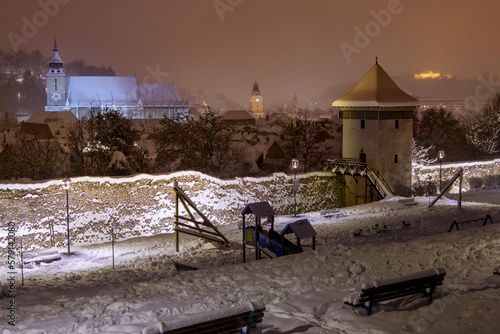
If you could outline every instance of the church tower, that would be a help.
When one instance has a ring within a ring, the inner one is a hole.
[[[47,93],[47,103],[45,109],[47,111],[63,111],[65,106],[66,98],[66,74],[63,67],[63,62],[59,55],[56,40],[55,38],[54,40],[53,54],[52,57],[49,61],[49,67],[48,71],[46,75]]]
[[[260,92],[257,81],[255,81],[253,87],[253,89],[249,97],[249,106],[251,110],[253,115],[257,118],[262,118],[264,117],[263,104],[261,92]]]
[[[333,102],[332,106],[340,108],[339,117],[343,122],[343,130],[342,149],[344,161],[357,161],[367,164],[368,168],[385,180],[398,196],[407,194],[411,187],[413,114],[420,104],[418,100],[401,90],[378,63],[378,58],[375,64],[350,92]],[[354,181],[349,188],[355,188]]]
[[[293,97],[292,104],[292,110],[294,111],[298,111],[299,109],[299,104],[298,97],[296,93],[295,92]]]

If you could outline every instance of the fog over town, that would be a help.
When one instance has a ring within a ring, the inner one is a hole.
[[[500,279],[500,72],[497,15],[500,5],[496,0],[474,2],[392,0],[360,1],[286,0],[100,1],[59,0],[15,1],[0,0],[0,187],[0,315],[0,333],[145,333],[443,333],[497,333]]]

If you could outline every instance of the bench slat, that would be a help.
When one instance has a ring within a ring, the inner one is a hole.
[[[230,316],[209,321],[181,328],[169,330],[165,331],[163,334],[202,334],[200,333],[208,334],[231,333],[241,333],[241,328],[247,327],[250,314],[250,311]],[[265,308],[253,311],[252,318],[251,328],[256,328],[257,324],[262,322],[264,314]]]
[[[445,270],[440,268],[437,274],[415,278],[414,277],[429,273],[429,271],[425,271],[406,276],[408,280],[404,280],[405,276],[400,278],[400,281],[388,280],[381,281],[381,283],[388,283],[377,286],[372,286],[367,288],[363,288],[361,293],[356,297],[356,295],[345,299],[344,303],[355,307],[364,307],[368,310],[368,314],[371,315],[371,309],[374,303],[380,302],[417,294],[422,294],[428,297],[429,303],[432,302],[432,294],[437,286],[442,285],[446,274]],[[369,306],[365,305],[369,302]],[[356,298],[350,299],[355,296]]]
[[[413,288],[416,289],[425,289],[442,285],[444,277],[439,279],[428,278],[424,279],[398,283],[385,286],[376,287],[368,289],[363,289],[361,295],[362,298],[367,297],[371,298],[375,289],[377,295],[381,295],[385,293],[389,293],[397,291],[402,291]]]

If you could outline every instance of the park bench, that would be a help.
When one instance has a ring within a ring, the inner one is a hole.
[[[176,262],[174,264],[177,271],[180,272],[181,270],[184,271],[196,270],[198,269],[197,267],[184,264]]]
[[[368,284],[364,284],[361,293],[354,293],[344,298],[344,303],[354,307],[364,307],[367,311],[369,316],[372,314],[372,308],[375,303],[417,294],[422,294],[428,298],[428,303],[432,303],[432,294],[437,286],[442,285],[446,271],[442,268],[438,268],[419,272],[393,279],[376,280]]]
[[[263,321],[265,306],[263,303],[248,303],[243,305],[239,305],[230,309],[213,311],[212,312],[190,315],[184,315],[180,316],[173,322],[167,322],[163,323],[161,334],[211,334],[234,333],[244,333],[249,334],[252,330],[256,329],[257,325]]]

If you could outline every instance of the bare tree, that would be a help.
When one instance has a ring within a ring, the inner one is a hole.
[[[20,140],[15,144],[7,146],[2,152],[0,170],[0,178],[7,179],[29,178],[33,180],[61,177],[66,173],[68,168],[67,155],[56,141],[45,141],[34,139],[32,140]]]
[[[463,121],[465,127],[467,140],[477,151],[482,152],[482,155],[490,156],[500,151],[500,93],[497,93],[497,95],[489,100],[484,106],[479,113],[473,116],[465,117]]]
[[[157,132],[158,137],[156,144],[158,155],[158,162],[168,168],[186,170],[190,169],[200,171],[215,176],[233,176],[239,173],[240,169],[244,162],[244,156],[242,150],[234,145],[231,140],[235,130],[222,120],[218,112],[210,108],[201,115],[198,120],[178,117],[173,119],[165,118],[161,121],[160,126]]]
[[[294,158],[298,158],[304,167],[304,171],[308,171],[318,166],[323,158],[325,148],[321,146],[322,139],[320,135],[321,129],[318,123],[311,119],[309,111],[305,110],[299,110],[296,115],[286,117],[281,124],[281,146],[284,152],[286,161],[290,161]]]

